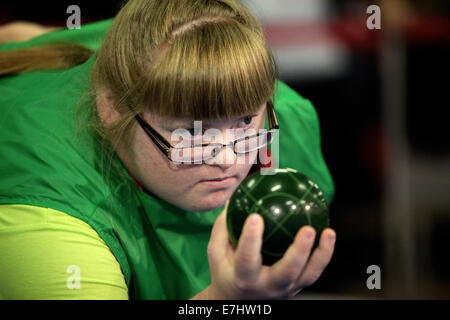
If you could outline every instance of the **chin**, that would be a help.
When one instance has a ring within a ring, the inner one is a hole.
[[[225,205],[226,201],[230,198],[234,190],[234,189],[230,190],[219,190],[212,193],[208,195],[203,197],[196,202],[191,204],[188,210],[198,212],[207,212],[221,207]]]

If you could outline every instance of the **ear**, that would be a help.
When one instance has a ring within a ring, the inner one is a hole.
[[[101,120],[107,124],[109,124],[115,121],[120,117],[120,113],[116,106],[115,107],[116,100],[111,90],[107,89],[101,89],[97,92],[96,99],[96,103],[99,116]]]

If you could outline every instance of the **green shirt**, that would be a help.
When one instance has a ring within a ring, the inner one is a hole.
[[[75,217],[91,227],[107,246],[119,264],[129,291],[129,297],[139,299],[187,299],[204,289],[210,282],[206,250],[212,225],[222,208],[207,212],[189,212],[141,191],[127,172],[116,154],[114,160],[126,177],[125,182],[112,170],[110,176],[104,176],[108,168],[99,145],[94,136],[77,134],[72,111],[79,98],[88,88],[88,77],[95,55],[83,64],[68,70],[43,70],[0,79],[0,124],[2,131],[0,146],[2,153],[0,160],[0,204],[17,204],[51,209]],[[310,177],[322,188],[329,205],[334,197],[334,184],[321,152],[319,123],[316,111],[309,100],[303,98],[282,82],[278,82],[275,103],[275,108],[280,126],[279,145],[279,166],[297,169]],[[112,20],[108,20],[83,26],[80,30],[63,30],[52,32],[22,43],[11,43],[0,45],[0,50],[5,50],[63,41],[82,43],[97,50]],[[24,264],[32,258],[25,255]],[[53,250],[66,250],[55,246]],[[84,280],[82,269],[81,286]],[[0,272],[0,287],[3,280]],[[40,256],[44,261],[47,256]]]

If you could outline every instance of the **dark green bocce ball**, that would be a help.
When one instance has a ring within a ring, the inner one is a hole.
[[[318,244],[322,230],[329,226],[329,210],[323,193],[315,182],[303,174],[293,169],[288,168],[284,169],[276,169],[274,175],[262,175],[258,171],[243,180],[230,199],[227,214],[227,227],[232,243],[236,248],[245,220],[250,214],[255,213],[262,215],[264,222],[263,246],[262,250],[263,264],[271,265],[281,258],[287,249],[292,243],[296,234],[301,227],[307,225],[314,227],[316,231],[315,248]]]

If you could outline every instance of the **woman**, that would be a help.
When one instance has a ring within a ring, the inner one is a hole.
[[[334,186],[320,150],[320,133],[317,116],[311,104],[276,79],[276,68],[258,22],[237,0],[214,1],[194,0],[139,1],[130,0],[113,20],[84,26],[78,31],[64,30],[49,33],[26,42],[3,44],[0,56],[0,94],[2,136],[0,143],[4,156],[0,161],[0,255],[0,294],[5,299],[256,299],[289,298],[317,280],[333,255],[335,232],[330,229],[323,231],[318,249],[310,253],[315,231],[309,227],[302,228],[293,244],[282,259],[271,267],[261,265],[260,251],[264,225],[259,215],[251,215],[246,222],[238,247],[233,249],[229,243],[225,222],[226,209],[224,205],[242,180],[259,166],[253,163],[258,153],[236,154],[230,146],[217,149],[200,163],[180,163],[174,160],[173,146],[178,146],[171,133],[180,128],[197,135],[193,139],[203,139],[193,127],[193,120],[202,120],[202,126],[224,133],[229,129],[258,130],[265,127],[266,115],[277,118],[280,128],[280,166],[298,169],[312,178],[323,189],[329,204],[333,198]]]

